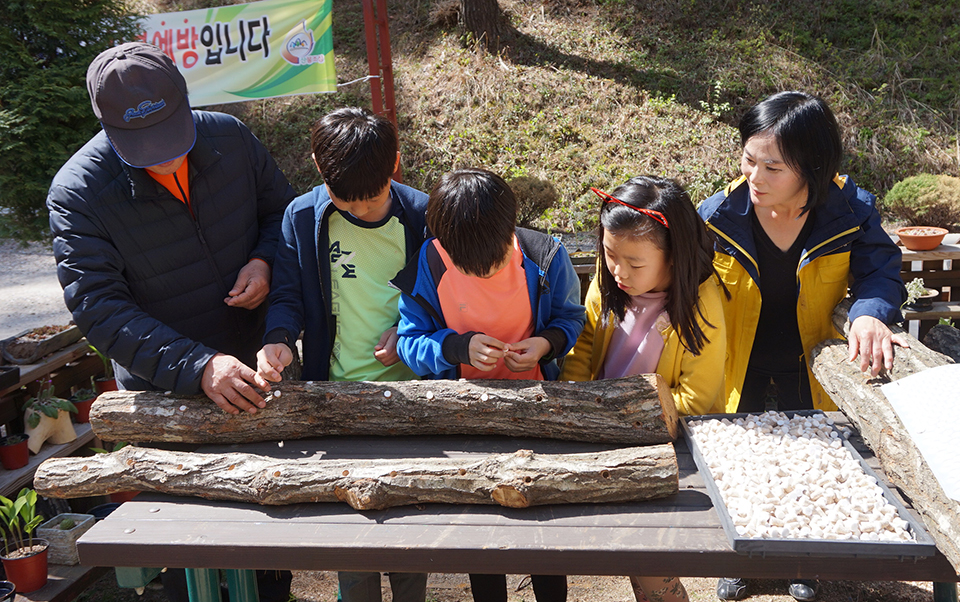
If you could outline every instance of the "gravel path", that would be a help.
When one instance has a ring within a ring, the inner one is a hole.
[[[72,319],[63,302],[62,290],[56,276],[56,268],[52,250],[48,244],[33,243],[25,246],[12,240],[1,240],[0,245],[0,263],[3,267],[0,283],[0,339],[7,338],[38,326],[66,324]]]

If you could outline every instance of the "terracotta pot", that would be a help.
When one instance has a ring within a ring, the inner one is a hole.
[[[111,502],[118,503],[122,503],[128,501],[132,499],[140,493],[139,491],[123,491],[109,494],[109,498]]]
[[[931,250],[940,245],[944,237],[949,232],[945,228],[922,226],[907,226],[899,228],[895,231],[903,245],[910,250],[918,251]]]
[[[5,469],[10,470],[21,468],[27,465],[29,461],[28,436],[24,434],[15,434],[0,439],[0,461]]]
[[[117,391],[118,389],[116,383],[115,378],[108,379],[95,379],[94,384],[95,391],[98,395],[108,391]]]
[[[79,424],[84,424],[89,422],[89,418],[91,407],[96,398],[94,398],[84,401],[71,401],[77,409],[77,412],[74,416],[74,421]]]
[[[34,545],[43,545],[42,551],[33,553],[27,556],[15,558],[0,557],[7,578],[16,585],[16,591],[22,593],[31,592],[41,588],[47,583],[48,557],[48,542],[39,538],[33,538]]]

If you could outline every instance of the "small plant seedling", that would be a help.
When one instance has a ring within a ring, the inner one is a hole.
[[[76,523],[73,519],[68,517],[62,520],[59,524],[58,528],[62,530],[69,530],[75,527]]]
[[[907,293],[907,298],[904,305],[910,305],[914,303],[925,294],[926,290],[923,278],[915,278],[905,285]]]
[[[129,442],[117,442],[113,445],[112,449],[108,449],[96,447],[88,448],[93,452],[101,454],[115,452],[129,445]]]
[[[60,410],[77,413],[77,409],[75,405],[67,400],[59,398],[54,395],[54,387],[48,378],[45,386],[38,391],[37,395],[28,399],[24,406],[24,410],[32,409],[33,413],[28,417],[28,424],[30,428],[35,428],[39,425],[42,414],[54,419],[58,418]]]

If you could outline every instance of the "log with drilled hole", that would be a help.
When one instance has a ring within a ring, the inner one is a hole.
[[[509,380],[369,382],[326,382],[288,381],[274,387],[266,408],[254,414],[229,415],[204,396],[185,397],[157,392],[112,392],[101,395],[92,407],[91,422],[95,434],[105,441],[178,442],[205,444],[238,443],[296,439],[332,435],[498,435],[641,445],[664,443],[676,439],[678,425],[675,405],[668,387],[658,374],[588,382],[560,382]]]
[[[50,458],[39,466],[33,485],[42,496],[62,498],[86,497],[127,490],[155,491],[175,495],[270,505],[343,501],[359,511],[422,503],[493,504],[516,508],[547,504],[623,502],[661,498],[678,492],[678,468],[673,445],[667,444],[574,454],[536,454],[528,450],[477,458],[321,459],[282,459],[244,453],[207,454],[127,447],[116,452],[85,457]]]

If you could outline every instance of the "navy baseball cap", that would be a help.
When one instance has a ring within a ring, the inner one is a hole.
[[[125,163],[138,168],[149,167],[173,160],[189,152],[196,141],[196,130],[187,95],[186,82],[171,59],[156,46],[141,42],[130,42],[104,51],[93,60],[88,69],[86,82],[94,113],[101,123],[115,151]]]

